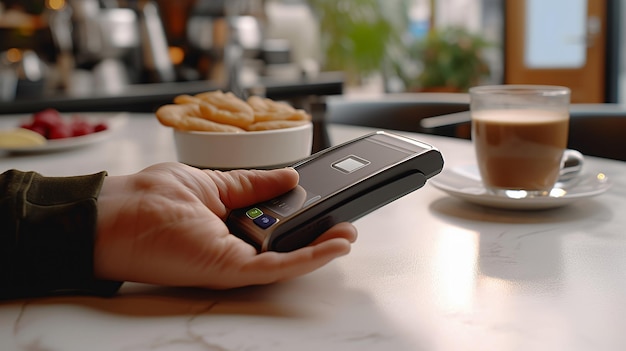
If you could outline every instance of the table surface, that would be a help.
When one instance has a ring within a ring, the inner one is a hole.
[[[285,283],[226,291],[166,288],[127,283],[114,298],[59,297],[0,302],[0,350],[180,350],[569,350],[622,350],[626,348],[626,239],[626,163],[589,157],[585,167],[601,170],[614,181],[609,192],[554,210],[518,212],[486,208],[456,200],[427,183],[424,187],[356,221],[360,237],[349,254],[310,274]],[[38,171],[46,175],[71,175],[106,170],[113,175],[133,173],[153,163],[176,160],[171,130],[158,124],[152,114],[125,115],[123,127],[113,131],[109,138],[93,145],[55,153],[31,155],[0,154],[0,172],[12,168]],[[473,151],[469,141],[425,135],[407,134],[437,147],[443,153],[447,168],[473,163]],[[334,125],[328,130],[334,144],[372,131],[364,128]],[[0,128],[14,125],[18,117],[0,118]]]

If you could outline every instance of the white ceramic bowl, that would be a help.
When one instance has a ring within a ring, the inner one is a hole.
[[[195,167],[225,170],[229,169],[248,168],[266,169],[287,166],[311,154],[313,138],[313,127],[312,122],[301,126],[289,128],[239,133],[181,131],[174,129],[174,138],[178,161]]]

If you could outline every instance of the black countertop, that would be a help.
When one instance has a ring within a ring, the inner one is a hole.
[[[47,108],[54,108],[63,112],[98,111],[152,112],[162,105],[172,102],[173,98],[182,94],[195,94],[224,88],[210,81],[145,84],[131,85],[120,94],[83,97],[53,97],[37,99],[25,99],[6,102],[0,102],[0,114],[31,113]],[[297,81],[277,81],[266,79],[260,81],[259,85],[264,91],[266,97],[276,100],[297,101],[312,96],[339,95],[343,93],[343,75],[338,72],[324,72],[314,79],[304,79]]]

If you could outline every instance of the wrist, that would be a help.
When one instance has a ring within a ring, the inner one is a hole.
[[[14,231],[15,239],[8,243],[11,250],[7,274],[8,278],[8,289],[18,296],[35,296],[72,293],[106,295],[116,291],[120,283],[101,281],[94,278],[93,261],[93,247],[96,230],[97,212],[97,198],[106,173],[102,172],[96,174],[74,177],[46,177],[33,172],[8,171],[4,175],[12,177],[11,197],[15,199],[14,206],[16,226]]]

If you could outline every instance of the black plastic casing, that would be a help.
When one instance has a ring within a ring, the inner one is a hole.
[[[268,251],[288,252],[306,246],[331,227],[341,222],[351,222],[397,199],[422,187],[428,179],[441,172],[444,162],[441,153],[433,146],[399,135],[378,131],[321,151],[293,165],[300,174],[300,181],[298,187],[285,195],[263,203],[233,211],[227,220],[227,224],[231,232],[254,246],[259,252]],[[267,215],[276,219],[276,223],[265,229],[260,228],[245,213],[252,208],[258,209]],[[307,200],[308,188],[319,189],[326,188],[327,183],[330,188],[327,193]],[[350,159],[348,164],[356,164],[358,168],[353,171],[346,171],[340,167],[344,159]],[[297,207],[290,202],[296,197]]]

